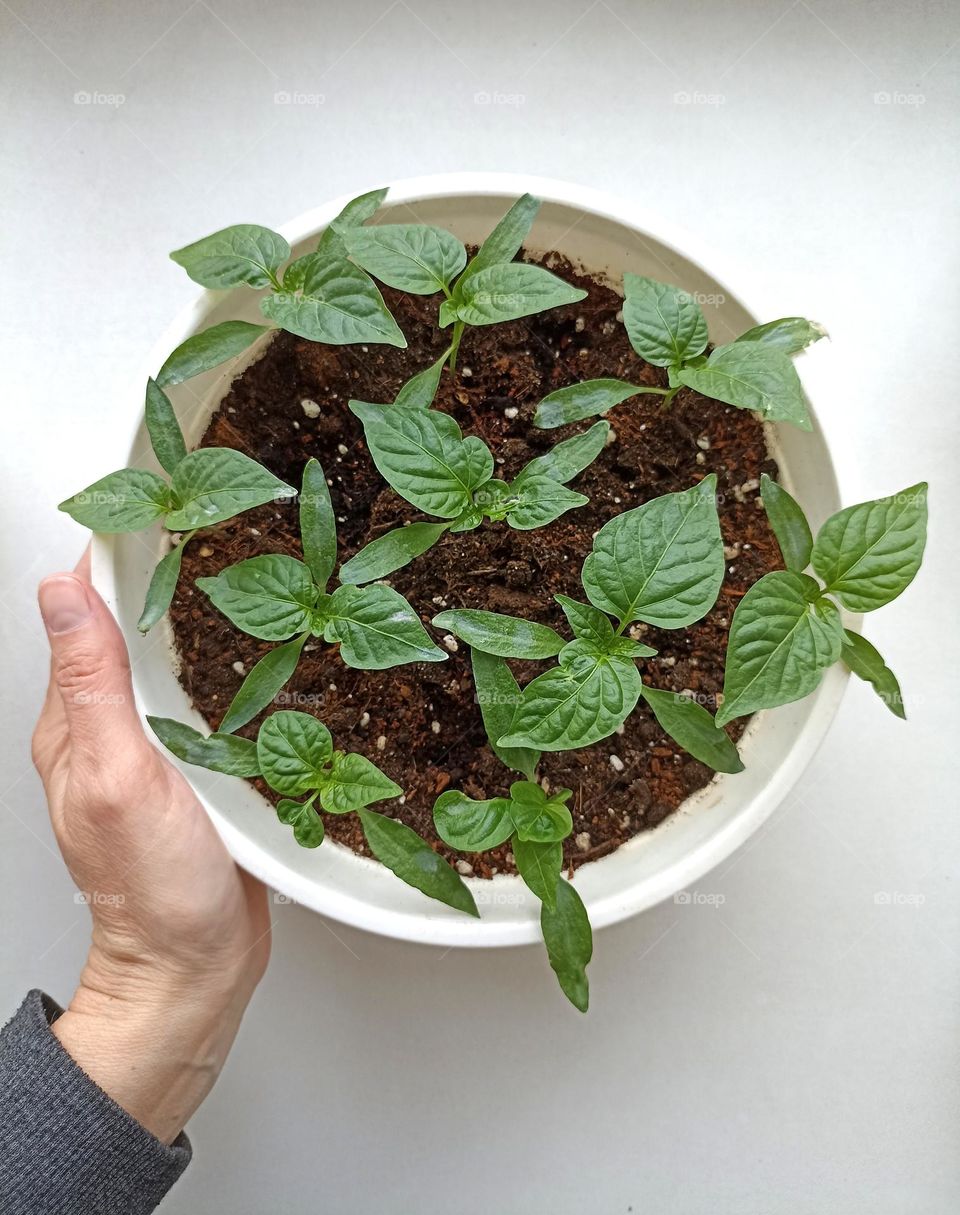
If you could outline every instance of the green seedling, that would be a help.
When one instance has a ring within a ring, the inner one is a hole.
[[[683,386],[733,406],[757,412],[766,421],[786,421],[810,431],[811,424],[801,385],[791,358],[827,333],[820,324],[798,317],[782,318],[747,330],[731,343],[720,345],[707,355],[708,336],[706,320],[694,295],[673,286],[628,272],[624,277],[623,322],[633,349],[649,364],[667,369],[669,388],[659,388],[611,378],[589,380],[556,390],[540,402],[534,420],[536,426],[549,429],[603,413],[639,394],[659,395],[665,409]]]
[[[170,480],[148,470],[127,468],[112,473],[60,504],[59,509],[97,533],[122,533],[143,530],[159,520],[171,533],[182,533],[182,538],[159,562],[152,575],[138,627],[144,634],[163,616],[171,602],[179,575],[185,546],[197,532],[227,520],[253,507],[295,495],[297,490],[285,484],[257,462],[230,448],[201,448],[189,453],[169,399],[154,380],[148,380],[145,407],[146,423],[154,453]]]
[[[311,459],[305,467],[300,502],[300,521],[303,561],[284,554],[269,554],[244,560],[223,570],[215,577],[197,579],[197,585],[223,614],[240,630],[261,640],[285,642],[267,653],[249,672],[228,709],[219,730],[231,734],[268,705],[293,674],[308,637],[313,636],[338,645],[344,664],[357,669],[384,669],[406,663],[443,661],[449,656],[432,642],[407,600],[388,586],[377,584],[364,587],[344,584],[328,594],[327,587],[336,565],[337,548],[336,524],[325,475],[317,460]]]
[[[786,490],[765,475],[761,481],[761,496],[787,568],[764,575],[745,594],[734,613],[728,642],[723,703],[716,717],[719,725],[746,714],[799,700],[816,689],[826,669],[841,658],[851,671],[871,684],[896,717],[906,717],[899,683],[874,647],[857,633],[844,627],[838,605],[856,613],[873,611],[897,598],[912,581],[921,564],[926,539],[927,485],[921,482],[892,496],[851,506],[828,518],[814,539],[801,507]],[[804,572],[812,564],[816,578]]]
[[[261,776],[274,791],[283,795],[275,807],[279,821],[291,827],[296,843],[311,850],[324,842],[323,814],[357,813],[366,840],[374,856],[405,882],[430,897],[473,916],[479,915],[473,898],[458,873],[415,832],[393,818],[370,809],[370,804],[401,796],[403,790],[363,755],[335,750],[328,728],[311,714],[286,710],[273,713],[261,726],[256,741],[218,732],[206,737],[187,725],[168,718],[148,717],[148,721],[160,741],[178,758],[214,771],[244,777]]]

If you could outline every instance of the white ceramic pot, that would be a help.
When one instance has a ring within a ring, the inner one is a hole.
[[[389,221],[425,222],[451,229],[464,241],[479,243],[513,199],[528,190],[545,201],[527,244],[534,250],[556,249],[617,283],[625,270],[648,275],[700,294],[714,343],[728,340],[752,324],[796,311],[787,301],[760,300],[741,272],[721,268],[716,258],[659,214],[597,191],[550,180],[495,174],[453,174],[408,180],[393,186],[382,213]],[[301,849],[257,792],[244,781],[184,765],[185,772],[237,862],[281,893],[337,920],[387,936],[445,946],[509,946],[539,940],[539,905],[517,878],[468,879],[482,916],[474,920],[421,895],[379,865],[329,840],[317,851]],[[691,886],[753,834],[794,785],[828,729],[846,685],[840,665],[830,668],[818,690],[801,702],[756,715],[740,745],[746,772],[719,776],[656,829],[636,837],[612,855],[579,868],[574,880],[596,929],[632,916]],[[131,651],[134,685],[141,713],[176,718],[207,729],[178,684],[166,620],[144,638],[135,629],[152,568],[164,550],[165,538],[160,528],[150,532],[94,538],[92,577],[119,620]],[[785,425],[771,432],[771,445],[785,483],[805,507],[815,528],[840,505],[837,481],[816,413],[810,435]],[[155,468],[142,419],[143,384],[174,347],[199,330],[228,319],[260,320],[256,294],[242,288],[223,292],[204,291],[159,340],[129,398],[138,422],[127,463]],[[240,368],[239,363],[192,380],[170,391],[189,446],[199,440],[213,410]],[[296,256],[306,252],[348,199],[338,198],[282,227]],[[815,349],[800,361],[808,396],[828,352]]]

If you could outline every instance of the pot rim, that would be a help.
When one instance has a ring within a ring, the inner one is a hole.
[[[546,177],[498,172],[456,172],[406,178],[389,185],[389,205],[463,196],[515,198],[527,191],[548,202],[583,210],[649,237],[697,265],[755,316],[778,315],[765,292],[729,258],[719,256],[695,235],[652,209],[601,190]],[[477,948],[525,945],[541,941],[536,920],[505,922],[436,915],[425,896],[423,913],[406,913],[348,896],[300,873],[267,853],[197,790],[198,797],[237,863],[289,899],[351,926],[380,935],[423,944]],[[627,891],[590,901],[588,907],[594,931],[646,911],[696,882],[745,843],[784,800],[820,746],[836,714],[847,685],[848,672],[837,663],[828,669],[816,693],[816,707],[796,734],[788,755],[744,810],[720,830],[679,859]],[[142,399],[142,385],[174,348],[202,326],[225,293],[204,289],[178,313],[151,348],[134,389],[134,399]],[[351,191],[299,215],[276,228],[292,245],[320,232],[359,191]],[[111,606],[116,600],[113,554],[115,536],[93,534],[91,541],[93,583]],[[821,431],[827,451],[826,475],[837,488],[836,472],[826,433],[811,402],[814,429]],[[668,828],[699,795],[694,793],[658,829]],[[138,419],[123,450],[125,456],[134,450],[141,423]],[[761,711],[752,718],[747,733],[757,731],[767,714]],[[502,875],[492,881],[520,882],[518,877]],[[491,885],[490,880],[468,879],[468,885]],[[602,864],[603,858],[583,868]]]

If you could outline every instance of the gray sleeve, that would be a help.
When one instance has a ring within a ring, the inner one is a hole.
[[[68,1055],[49,1027],[62,1010],[42,992],[33,990],[0,1034],[0,1211],[8,1215],[142,1215],[152,1212],[189,1163],[192,1147],[182,1133],[171,1146],[164,1145],[107,1096]]]

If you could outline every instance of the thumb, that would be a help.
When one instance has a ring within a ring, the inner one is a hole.
[[[131,727],[139,735],[141,728],[134,704],[128,654],[119,627],[101,598],[89,584],[74,574],[58,574],[45,579],[39,586],[38,599],[51,650],[52,678],[61,698],[72,743],[101,760],[108,758],[113,746],[129,740]]]

